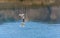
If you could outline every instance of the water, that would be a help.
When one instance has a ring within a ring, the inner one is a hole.
[[[0,38],[60,38],[60,24],[48,24],[37,22],[26,22],[24,29],[23,27],[20,27],[20,23],[22,22],[11,22],[9,23],[5,23],[1,25],[0,26]]]

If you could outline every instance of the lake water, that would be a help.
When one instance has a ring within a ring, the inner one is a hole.
[[[21,22],[20,21],[18,22],[13,22],[5,23],[1,25],[0,26],[0,38],[60,38],[60,24],[49,24],[38,22],[26,22],[24,29],[23,27],[20,27]]]

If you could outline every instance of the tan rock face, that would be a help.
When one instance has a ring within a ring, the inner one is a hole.
[[[47,4],[53,3],[51,4],[55,3],[55,0],[23,0],[23,2],[20,1],[22,0],[0,0],[0,3],[4,3],[11,2],[20,3],[24,5],[33,5],[31,4],[41,5],[43,3],[45,5],[49,5]]]
[[[12,2],[16,2],[16,0],[0,0],[0,3]]]
[[[41,6],[42,4],[45,5],[49,5],[55,3],[55,0],[23,0],[23,2],[22,2],[19,0],[0,0],[0,9],[4,9],[5,7],[5,9],[9,8],[7,9],[12,8],[20,8],[20,6],[25,7],[23,6],[30,7],[31,5],[31,7],[35,5],[36,6]]]

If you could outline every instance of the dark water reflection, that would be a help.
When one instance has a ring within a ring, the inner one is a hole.
[[[54,21],[41,21],[37,20],[39,21],[31,21],[33,22],[45,24],[60,24],[60,22]],[[17,20],[19,21],[10,20],[12,21],[8,20],[10,21],[0,21],[0,25],[5,23],[16,22],[22,22],[22,20]],[[30,20],[29,22],[31,22]]]

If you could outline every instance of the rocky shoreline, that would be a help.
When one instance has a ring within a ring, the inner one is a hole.
[[[0,10],[0,22],[4,20],[5,21],[17,21],[21,19],[19,16],[20,13],[25,13],[27,15],[25,15],[28,20],[35,20],[33,21],[37,20],[42,21],[47,21],[48,18],[49,20],[50,15],[49,17],[49,12],[47,8],[45,7],[41,7],[39,8],[26,8],[26,10],[22,9],[24,8],[19,9],[15,9],[11,10],[13,9]],[[57,19],[57,22],[60,18],[60,10],[59,12],[60,8],[60,7],[50,7],[51,9],[51,17],[50,21],[56,21]],[[54,16],[53,17],[54,13],[56,17],[55,19],[53,18]]]

